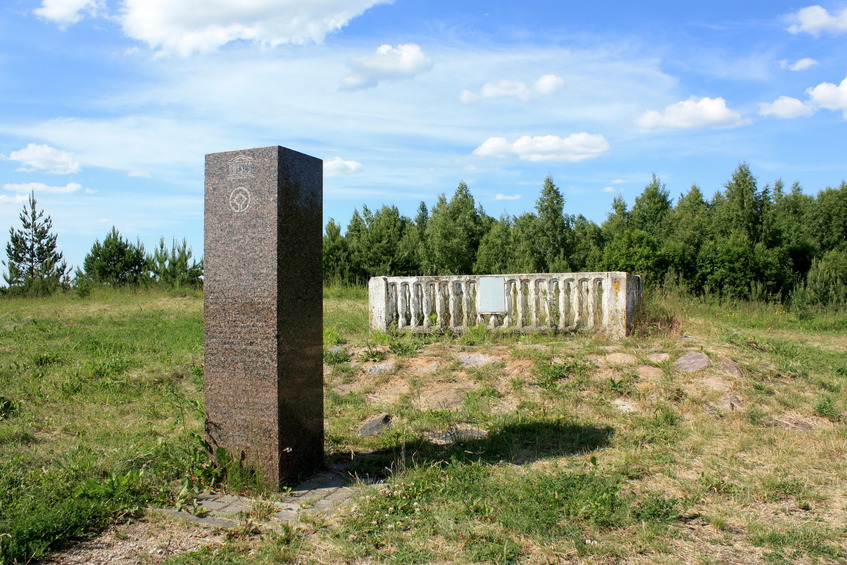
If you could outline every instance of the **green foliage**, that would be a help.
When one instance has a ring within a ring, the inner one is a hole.
[[[196,287],[202,285],[202,262],[191,261],[192,253],[184,239],[179,243],[174,239],[169,250],[162,237],[152,256],[148,258],[154,280],[161,284],[172,287]]]
[[[637,229],[626,229],[625,231],[617,233],[603,251],[602,265],[605,270],[616,271],[622,271],[658,278],[662,273],[662,261],[658,251],[658,245],[655,239],[645,231]]]
[[[85,257],[83,265],[83,277],[91,281],[114,286],[137,285],[146,281],[149,270],[148,261],[141,243],[133,244],[121,236],[114,225],[101,244],[99,240],[95,241],[90,251]]]
[[[449,202],[443,194],[439,198],[428,221],[424,235],[425,259],[422,268],[426,274],[468,274],[472,272],[477,249],[484,232],[483,211],[477,208],[474,199],[465,183],[460,183]]]
[[[59,288],[69,268],[63,258],[63,254],[58,250],[57,235],[52,233],[52,220],[50,216],[44,216],[44,210],[38,210],[36,197],[32,192],[19,217],[22,229],[10,228],[10,240],[6,246],[7,261],[2,262],[7,268],[4,280],[14,292],[32,295],[48,294]]]
[[[352,259],[349,249],[349,242],[342,234],[340,225],[332,219],[326,224],[323,242],[323,257],[322,261],[324,281],[331,284],[340,284],[354,282],[354,277]]]
[[[808,301],[814,304],[837,306],[847,305],[847,250],[834,249],[824,253],[822,257],[814,259],[806,277],[805,290],[808,294]]]
[[[0,421],[1,421],[10,417],[16,412],[18,408],[18,404],[14,401],[10,399],[0,396]]]
[[[820,191],[816,197],[804,194],[796,183],[787,192],[780,180],[761,189],[747,164],[742,162],[732,174],[730,180],[709,201],[695,184],[674,203],[661,179],[654,175],[630,208],[621,195],[614,198],[607,220],[600,226],[582,216],[565,214],[565,199],[551,177],[546,177],[533,211],[514,216],[505,213],[497,220],[486,215],[463,182],[450,199],[441,194],[430,211],[422,201],[414,220],[400,214],[396,207],[384,206],[374,214],[365,206],[361,214],[356,209],[344,235],[333,220],[327,225],[324,240],[325,280],[363,284],[372,276],[478,274],[622,270],[646,276],[647,285],[671,284],[672,289],[707,298],[791,301],[795,310],[845,302],[844,265],[847,254],[847,183]]]
[[[536,205],[538,219],[534,236],[534,242],[537,247],[540,260],[539,271],[544,272],[568,272],[568,258],[572,245],[572,218],[564,213],[564,206],[565,200],[557,186],[553,182],[552,177],[547,177]]]

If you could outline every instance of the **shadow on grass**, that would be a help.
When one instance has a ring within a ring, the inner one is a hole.
[[[397,470],[445,461],[524,464],[543,459],[588,453],[608,445],[615,429],[607,426],[593,426],[561,421],[515,422],[494,428],[485,437],[481,431],[457,428],[438,434],[439,444],[424,438],[401,442],[392,447],[356,456],[344,470],[359,479],[374,480],[385,478]]]

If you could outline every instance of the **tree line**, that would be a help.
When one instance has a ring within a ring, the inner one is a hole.
[[[413,219],[399,213],[397,206],[385,205],[373,212],[366,206],[354,210],[346,229],[333,219],[326,224],[323,240],[323,270],[326,283],[365,284],[370,277],[388,275],[441,275],[595,271],[619,270],[643,275],[647,284],[699,295],[787,301],[808,305],[847,305],[847,181],[808,196],[796,182],[787,190],[781,181],[760,188],[748,165],[741,163],[721,190],[708,199],[696,184],[674,201],[665,185],[655,174],[629,209],[621,196],[614,199],[606,220],[599,224],[565,210],[565,199],[551,177],[546,178],[532,212],[495,218],[487,214],[462,182],[451,197],[441,194],[431,209],[422,201]],[[33,193],[20,214],[21,228],[10,228],[3,293],[42,294],[73,286],[82,290],[93,284],[116,286],[158,284],[172,286],[202,286],[202,261],[195,261],[185,240],[167,246],[163,237],[150,254],[140,242],[131,243],[114,226],[102,241],[96,241],[79,268],[71,272],[58,248],[50,217],[39,210]]]
[[[6,268],[3,278],[8,287],[0,290],[5,293],[20,295],[46,295],[61,289],[75,288],[82,293],[87,292],[92,284],[115,286],[134,286],[154,284],[176,287],[196,287],[202,285],[202,262],[192,260],[192,252],[185,240],[178,242],[174,240],[169,248],[163,237],[152,253],[146,253],[142,242],[133,243],[122,236],[114,225],[102,242],[97,239],[79,267],[72,273],[58,246],[57,235],[52,232],[52,219],[39,209],[35,195],[31,193],[19,216],[21,228],[10,227],[10,239],[6,246],[6,261],[1,262]]]
[[[325,227],[323,254],[324,277],[327,282],[362,284],[375,275],[441,275],[594,271],[625,271],[642,275],[648,285],[671,287],[695,294],[736,298],[801,301],[805,304],[845,304],[847,297],[847,185],[824,189],[814,196],[805,194],[797,182],[787,189],[781,181],[762,187],[744,162],[709,200],[696,184],[674,202],[665,186],[655,174],[629,209],[621,196],[614,198],[608,217],[599,225],[578,214],[567,214],[563,195],[550,177],[545,180],[533,212],[492,218],[476,203],[467,185],[461,182],[451,198],[440,195],[431,210],[422,201],[414,218],[401,215],[395,205],[384,205],[374,212],[366,206],[355,210],[345,230],[333,219]]]

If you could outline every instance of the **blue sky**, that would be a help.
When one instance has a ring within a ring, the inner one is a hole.
[[[203,154],[278,144],[324,159],[325,218],[347,223],[355,207],[394,204],[411,217],[422,199],[429,205],[463,181],[491,216],[532,210],[546,176],[551,175],[566,197],[566,210],[602,223],[616,194],[631,203],[656,173],[676,198],[696,183],[708,196],[721,189],[739,164],[746,161],[761,185],[798,182],[810,195],[847,180],[847,0],[824,2],[625,2],[374,0],[5,0],[0,7],[0,239],[3,248],[30,189],[50,216],[68,262],[78,267],[93,243],[115,225],[123,235],[152,249],[160,237],[184,239],[202,256]]]

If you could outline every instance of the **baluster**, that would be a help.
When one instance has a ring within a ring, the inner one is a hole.
[[[422,284],[422,308],[423,312],[422,327],[427,330],[430,326],[430,317],[432,305],[431,306],[430,287],[430,283],[425,280]]]
[[[445,329],[447,322],[445,314],[445,301],[443,285],[442,281],[437,281],[433,284],[435,285],[436,300],[437,322],[440,329]]]
[[[473,297],[471,292],[473,283],[470,279],[463,279],[461,282],[463,289],[462,322],[462,326],[466,328],[470,327],[472,321],[471,316],[473,312]]]
[[[594,323],[595,327],[602,327],[603,323],[603,297],[604,287],[602,278],[596,278],[594,281]]]
[[[504,316],[502,327],[510,327],[513,323],[513,316],[512,316],[514,305],[513,291],[514,289],[514,279],[509,279],[505,282],[506,302],[505,306],[506,308],[506,313]]]
[[[585,281],[585,285],[588,290],[588,297],[587,312],[585,324],[585,328],[594,328],[594,314],[597,305],[594,300],[595,294],[594,281],[592,280]]]
[[[547,280],[547,315],[548,321],[547,326],[549,330],[555,329],[557,325],[556,320],[557,305],[556,300],[558,288],[557,287],[557,281],[551,278]]]
[[[418,281],[412,281],[409,283],[410,293],[410,328],[413,330],[417,328],[419,324],[418,318],[420,309],[420,300],[418,292],[420,285]]]
[[[457,300],[455,284],[455,280],[452,279],[448,281],[449,312],[450,320],[450,327],[454,329],[458,327],[457,320]]]
[[[593,297],[588,279],[580,279],[581,297],[581,327],[586,328],[590,327],[592,310],[592,305]]]
[[[533,330],[538,328],[538,316],[537,279],[531,278],[529,281],[528,306],[530,318],[530,326]]]
[[[395,322],[396,310],[396,283],[391,282],[387,282],[386,327],[390,327]]]
[[[571,313],[573,321],[570,329],[576,329],[580,327],[581,321],[581,307],[582,301],[580,281],[577,279],[572,279],[570,287],[571,293]]]
[[[515,323],[515,328],[519,330],[524,326],[524,311],[525,313],[524,302],[523,281],[519,277],[516,281],[516,309],[517,313]]]
[[[397,329],[400,330],[406,326],[406,316],[407,310],[406,283],[397,283],[397,308],[398,312],[397,323]]]
[[[567,329],[568,323],[567,315],[568,317],[569,296],[567,292],[568,283],[566,278],[562,277],[558,281],[559,309],[559,322],[558,326],[559,330],[564,331]]]

